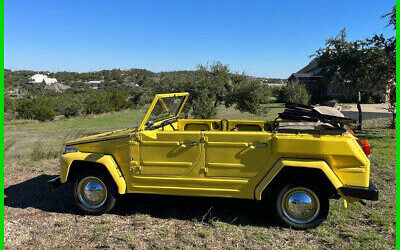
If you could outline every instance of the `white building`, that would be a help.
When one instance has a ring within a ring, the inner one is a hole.
[[[98,87],[101,83],[103,81],[98,80],[94,80],[92,81],[88,81],[87,84],[94,87]]]
[[[29,78],[28,83],[33,83],[31,84],[38,83],[45,83],[47,85],[54,83],[57,83],[57,79],[55,78],[50,78],[46,75],[40,74],[36,74]]]

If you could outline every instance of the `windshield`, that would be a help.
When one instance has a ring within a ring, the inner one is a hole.
[[[177,96],[175,97],[170,97],[162,98],[158,99],[149,117],[148,122],[152,123],[166,119],[171,117],[175,117],[177,114],[185,97],[186,96]]]
[[[145,126],[149,128],[159,125],[167,119],[178,118],[183,107],[188,97],[189,93],[185,92],[180,93],[175,93],[157,94],[154,99],[147,112],[138,129],[141,130],[145,128]]]

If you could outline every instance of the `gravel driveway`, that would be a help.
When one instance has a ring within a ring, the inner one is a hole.
[[[363,120],[370,120],[380,118],[389,118],[393,115],[391,113],[385,112],[363,112]],[[357,121],[358,121],[358,112],[356,111],[342,111],[342,112],[345,116],[353,119]]]

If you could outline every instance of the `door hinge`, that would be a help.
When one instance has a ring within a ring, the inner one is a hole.
[[[142,170],[142,166],[138,165],[137,166],[131,167],[130,168],[130,172],[137,172],[135,173],[140,174]]]
[[[206,167],[202,168],[201,169],[205,176],[208,172],[208,168]]]
[[[137,133],[136,133],[130,138],[129,142],[131,145],[135,145],[140,142],[142,141],[142,137]]]
[[[204,136],[203,135],[200,139],[201,144],[202,143],[204,143],[208,142],[208,137]]]

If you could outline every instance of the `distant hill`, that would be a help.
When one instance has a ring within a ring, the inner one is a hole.
[[[28,78],[35,74],[45,74],[52,78],[56,78],[58,82],[73,88],[84,87],[88,81],[101,81],[106,85],[112,84],[115,85],[142,86],[151,85],[160,82],[161,77],[167,75],[175,75],[177,78],[195,76],[198,71],[183,70],[179,71],[157,72],[157,73],[144,69],[135,69],[123,70],[119,69],[105,70],[90,72],[82,72],[84,73],[63,71],[57,72],[22,70],[13,71],[5,68],[4,72],[5,90],[10,91],[19,90],[23,92],[30,89],[34,88],[36,87],[28,83]],[[248,76],[250,78],[259,80],[265,83],[282,83],[286,82],[286,79],[269,78],[264,78]]]

